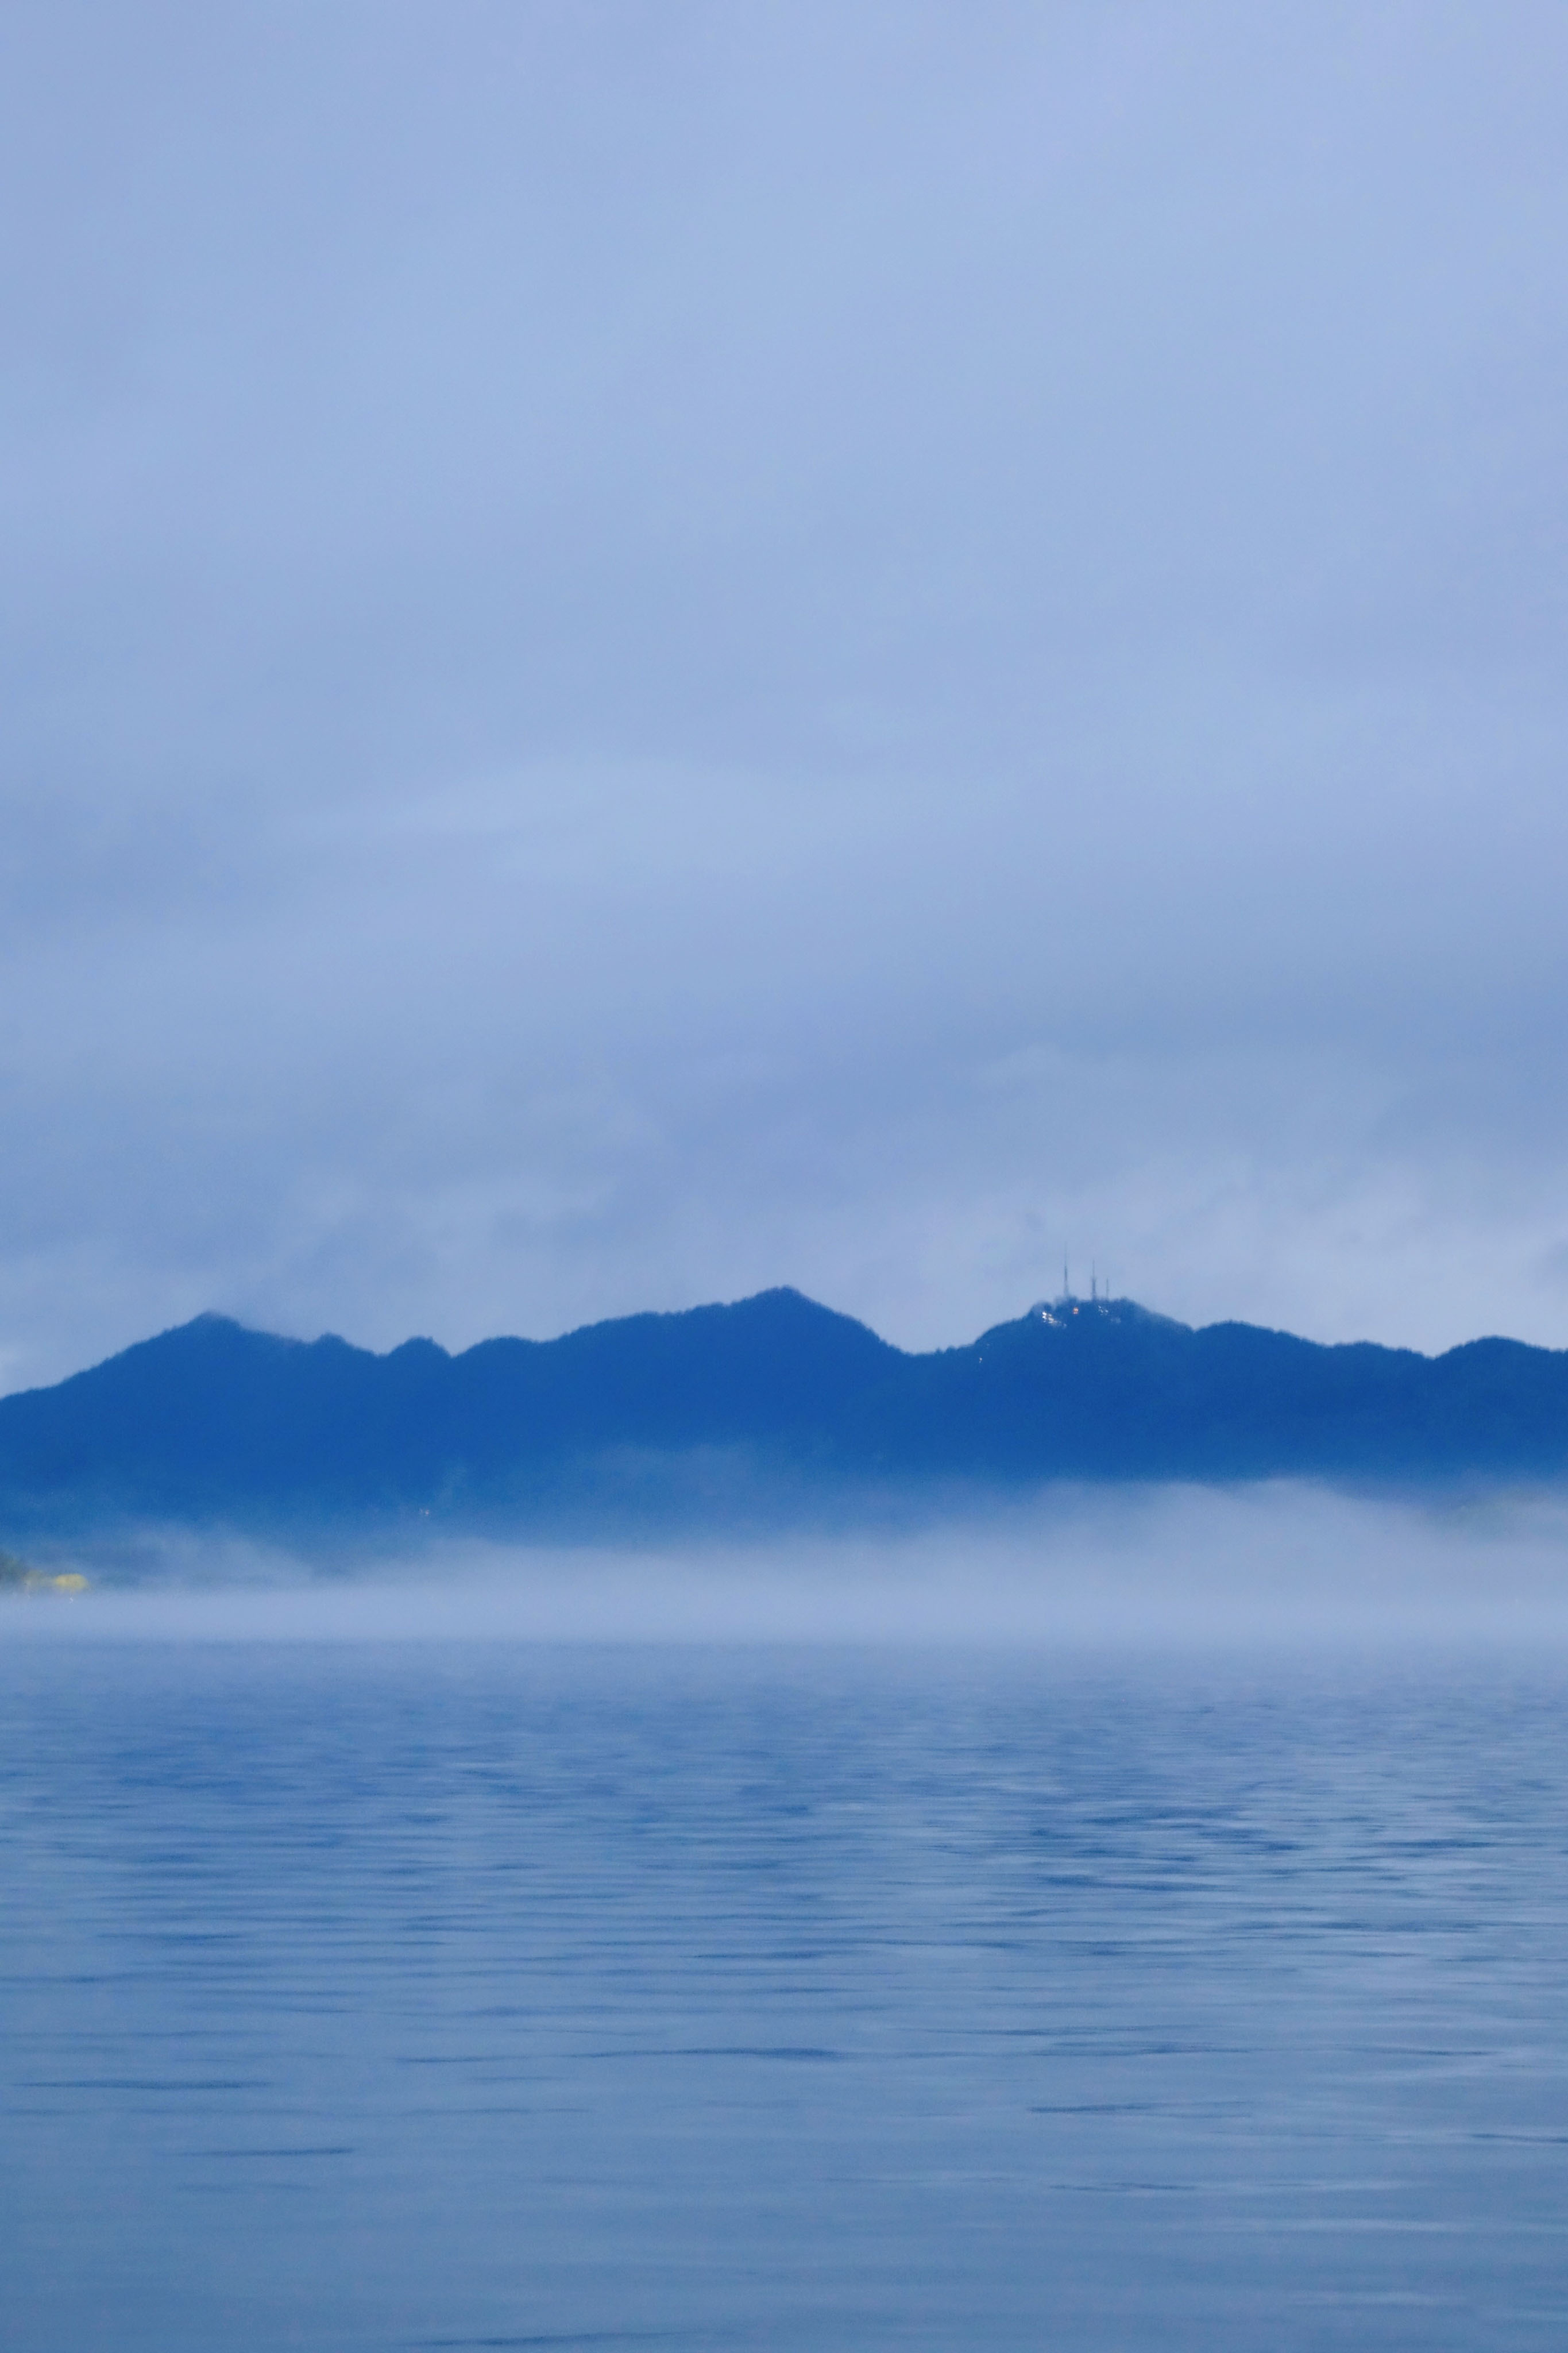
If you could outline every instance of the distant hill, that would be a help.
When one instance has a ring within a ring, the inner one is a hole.
[[[919,1505],[944,1491],[1014,1489],[1055,1479],[1225,1481],[1286,1475],[1363,1482],[1549,1479],[1568,1475],[1568,1353],[1483,1338],[1434,1358],[1365,1344],[1329,1346],[1242,1324],[1191,1328],[1124,1301],[1056,1301],[953,1349],[911,1355],[789,1289],[737,1303],[606,1322],[545,1342],[495,1338],[455,1356],[420,1338],[380,1356],[332,1337],[300,1343],[205,1315],[47,1388],[0,1398],[0,1524],[17,1534],[147,1522],[258,1528],[402,1524],[613,1532],[630,1524],[760,1522],[812,1515],[873,1493]]]

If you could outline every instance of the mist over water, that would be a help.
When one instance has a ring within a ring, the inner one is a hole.
[[[544,1546],[437,1538],[418,1550],[321,1559],[229,1538],[151,1533],[103,1557],[94,1589],[77,1605],[14,1607],[0,1616],[0,1639],[300,1640],[948,1643],[1206,1647],[1406,1641],[1480,1643],[1568,1640],[1568,1497],[1556,1491],[1376,1501],[1278,1482],[1253,1487],[1062,1490],[1028,1504],[899,1535],[631,1546]]]

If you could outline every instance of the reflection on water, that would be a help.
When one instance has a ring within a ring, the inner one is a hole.
[[[1560,2348],[1568,2338],[1568,2109],[1562,1991],[1568,1954],[1568,1747],[1559,1666],[1150,1661],[461,1643],[105,1644],[77,1639],[1,1649],[4,2341],[32,2352],[535,2346],[1089,2348]]]

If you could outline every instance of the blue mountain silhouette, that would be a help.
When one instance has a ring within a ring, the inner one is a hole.
[[[1287,1475],[1371,1482],[1551,1479],[1568,1474],[1568,1354],[1491,1337],[1431,1357],[1363,1343],[1331,1346],[1234,1322],[1194,1329],[1123,1301],[1055,1301],[955,1348],[912,1355],[790,1289],[732,1303],[603,1322],[547,1342],[494,1338],[456,1356],[417,1338],[381,1356],[331,1336],[301,1343],[206,1314],[56,1385],[0,1399],[0,1512],[14,1528],[61,1527],[144,1518],[196,1525],[421,1519],[493,1525],[611,1525],[649,1514],[692,1521],[798,1513],[859,1492],[918,1499],[952,1488],[998,1490],[1058,1479],[1223,1481]]]

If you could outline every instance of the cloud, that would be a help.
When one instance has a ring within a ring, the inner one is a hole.
[[[0,1379],[43,1379],[204,1305],[386,1345],[420,1327],[451,1343],[795,1281],[911,1344],[962,1337],[1047,1286],[1066,1248],[1163,1308],[1438,1345],[1497,1325],[1557,1340],[1568,1305],[1561,1056],[1564,245],[1563,21],[1546,7],[1270,16],[1233,6],[1020,9],[345,8],[140,12],[134,31],[78,7],[15,9],[2,36],[8,361],[0,380],[3,838]]]

